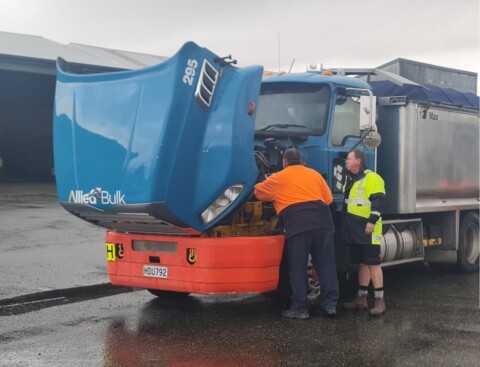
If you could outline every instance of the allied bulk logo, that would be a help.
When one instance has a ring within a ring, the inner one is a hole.
[[[126,204],[125,200],[125,196],[120,190],[116,190],[114,194],[112,194],[99,188],[96,188],[87,193],[82,190],[71,190],[69,195],[68,202],[80,204],[95,205],[100,204],[107,205],[111,205]]]

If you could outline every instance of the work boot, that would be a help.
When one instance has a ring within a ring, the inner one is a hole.
[[[368,310],[367,295],[357,295],[354,301],[350,302],[346,302],[342,305],[344,310],[348,311],[357,310]]]
[[[308,311],[303,312],[290,310],[283,310],[281,313],[282,316],[286,318],[292,318],[305,320],[304,319],[309,319],[309,315]]]
[[[383,298],[375,298],[375,304],[374,306],[369,312],[371,316],[379,316],[384,314],[386,310],[386,308],[385,303]]]

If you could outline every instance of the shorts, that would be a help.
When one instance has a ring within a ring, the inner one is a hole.
[[[378,265],[381,263],[380,258],[380,245],[364,244],[349,244],[348,246],[350,254],[350,259],[352,264]]]

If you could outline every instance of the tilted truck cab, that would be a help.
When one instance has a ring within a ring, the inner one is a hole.
[[[451,203],[449,196],[429,195],[437,201],[425,210],[422,190],[427,178],[423,176],[407,192],[408,184],[424,165],[418,162],[418,151],[428,160],[428,147],[414,149],[406,143],[417,133],[427,134],[429,125],[412,117],[426,105],[402,96],[389,104],[379,98],[378,119],[374,85],[358,78],[310,73],[279,75],[262,80],[263,69],[258,66],[237,69],[230,61],[190,42],[164,63],[140,70],[101,74],[79,75],[67,72],[68,64],[59,60],[54,117],[54,151],[58,196],[63,207],[76,216],[108,229],[105,242],[109,276],[113,284],[145,288],[158,295],[170,292],[191,293],[265,292],[277,289],[284,238],[277,225],[278,219],[270,203],[260,203],[252,194],[254,184],[281,168],[281,153],[293,145],[300,150],[306,165],[326,176],[335,198],[334,217],[341,212],[343,196],[341,190],[346,173],[344,159],[350,149],[359,148],[366,152],[369,167],[385,175],[390,206],[381,247],[383,265],[425,260],[430,255],[435,263],[458,263],[457,253],[467,265],[464,270],[478,269],[478,212],[478,182],[468,177],[471,190],[462,200]],[[478,147],[478,100],[472,109],[457,108],[456,112],[470,127],[469,139]],[[389,142],[376,149],[380,139],[379,132]],[[428,142],[422,135],[416,144]],[[439,205],[438,200],[448,201],[448,205]],[[443,184],[451,185],[447,175]],[[409,207],[394,207],[399,202]],[[337,252],[341,254],[341,244],[337,244]]]
[[[188,42],[169,61],[143,70],[91,75],[77,75],[63,71],[59,61],[55,103],[54,146],[58,197],[63,207],[73,214],[92,223],[108,228],[106,243],[109,275],[113,284],[174,291],[199,293],[265,291],[276,289],[284,236],[219,239],[199,236],[229,216],[248,200],[258,176],[254,153],[254,118],[263,70],[260,66],[239,69],[205,49]]]
[[[210,52],[188,42],[178,53],[166,62],[143,70],[91,75],[77,75],[63,72],[59,63],[55,105],[54,146],[58,193],[61,204],[70,212],[96,224],[120,231],[173,234],[192,233],[199,234],[219,222],[240,205],[250,193],[257,177],[253,148],[254,117],[253,109],[257,102],[263,68],[258,66],[240,69],[233,67]],[[228,201],[220,210],[214,207],[216,201]]]

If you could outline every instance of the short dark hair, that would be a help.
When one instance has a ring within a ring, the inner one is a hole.
[[[301,155],[299,151],[297,149],[293,148],[289,148],[284,151],[283,155],[283,159],[287,162],[288,165],[292,165],[301,164]]]
[[[364,152],[357,149],[350,151],[353,152],[356,159],[360,159],[360,162],[362,167],[366,167],[366,157]]]

